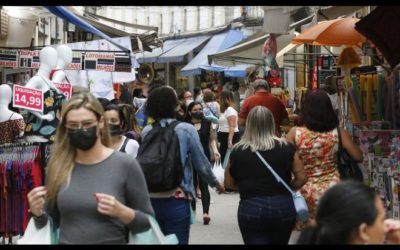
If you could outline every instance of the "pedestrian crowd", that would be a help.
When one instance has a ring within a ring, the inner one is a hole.
[[[43,228],[50,219],[59,230],[59,244],[126,244],[129,240],[129,234],[138,234],[151,229],[150,218],[154,218],[164,235],[175,234],[179,244],[189,244],[190,227],[196,212],[196,199],[201,200],[204,226],[212,224],[211,198],[209,187],[215,188],[219,194],[238,191],[240,198],[237,215],[237,220],[244,244],[287,244],[295,231],[299,234],[298,244],[365,244],[400,243],[400,221],[385,219],[385,211],[381,200],[375,191],[358,181],[341,179],[337,165],[338,139],[354,160],[362,161],[362,153],[347,131],[340,127],[336,112],[327,93],[321,89],[309,92],[302,103],[298,123],[283,137],[281,127],[289,124],[289,116],[283,103],[270,93],[268,84],[263,78],[253,81],[254,94],[242,99],[242,86],[236,82],[217,91],[214,85],[178,93],[161,81],[156,81],[130,93],[124,93],[119,100],[109,100],[95,97],[86,90],[76,91],[68,102],[62,107],[51,158],[47,167],[45,186],[36,187],[29,192],[28,199],[31,215],[38,229]],[[285,182],[294,192],[298,191],[304,199],[308,209],[308,220],[299,220],[292,193],[281,182]],[[224,181],[220,182],[213,172],[213,164],[220,161],[225,169]],[[276,174],[283,181],[278,183]]]

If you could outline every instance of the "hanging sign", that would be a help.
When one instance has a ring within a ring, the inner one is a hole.
[[[71,63],[66,65],[65,69],[68,70],[82,70],[82,54],[81,52],[73,51],[72,56],[72,61]]]
[[[22,68],[39,68],[40,64],[40,60],[39,56],[40,52],[39,50],[20,50],[19,59],[19,67]]]
[[[53,82],[53,83],[57,89],[65,95],[67,100],[69,100],[72,94],[72,90],[73,90],[72,84],[71,84],[67,82]]]
[[[40,90],[35,89],[31,88],[28,88],[14,84],[13,87],[13,106],[19,108],[27,109],[29,110],[43,112],[43,92]]]
[[[89,52],[85,54],[84,65],[85,70],[93,70],[106,71],[110,72],[115,71],[115,57],[114,53],[105,53],[93,52]]]
[[[16,68],[18,60],[17,59],[17,50],[6,50],[2,49],[1,51],[0,49],[0,67],[12,68]]]

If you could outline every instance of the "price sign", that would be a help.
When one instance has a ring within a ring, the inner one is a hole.
[[[38,50],[20,50],[19,59],[19,67],[22,68],[39,68],[40,64],[40,60],[39,55],[40,57],[40,51]]]
[[[43,92],[39,90],[25,87],[13,84],[13,106],[16,107],[30,110],[35,111],[43,112]]]
[[[66,65],[65,69],[68,70],[82,70],[82,53],[80,52],[74,51],[72,55],[72,61],[71,63]]]
[[[0,50],[0,67],[15,68],[17,67],[17,50]]]
[[[70,99],[70,98],[72,94],[72,84],[71,84],[67,82],[53,82],[53,83],[57,89],[65,95],[67,100]]]
[[[91,70],[106,71],[111,72],[115,71],[115,57],[114,53],[105,53],[89,52],[85,54],[84,64],[85,66],[85,70]]]

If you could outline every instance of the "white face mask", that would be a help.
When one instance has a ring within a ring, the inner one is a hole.
[[[200,96],[197,96],[195,101],[197,102],[201,102],[199,103],[203,102],[203,95],[198,95]]]
[[[189,100],[185,100],[185,103],[188,108],[189,104],[193,102],[193,99],[187,99]]]

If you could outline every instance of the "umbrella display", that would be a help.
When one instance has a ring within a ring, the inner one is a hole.
[[[355,29],[371,40],[382,53],[390,65],[391,67],[395,67],[400,61],[400,32],[398,25],[400,21],[400,6],[379,6],[365,17],[356,23]]]
[[[315,45],[338,46],[346,45],[349,46],[356,46],[361,47],[366,40],[364,36],[355,29],[355,23],[360,20],[356,18],[343,18],[341,19],[337,19],[326,21],[321,22],[307,29],[299,35],[292,39],[292,43],[297,44],[301,44],[305,43]]]

